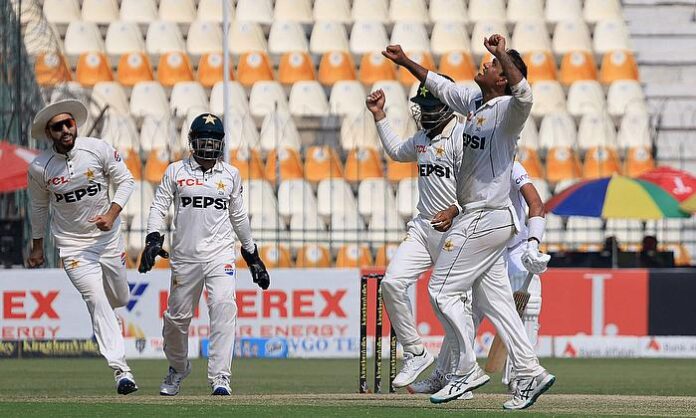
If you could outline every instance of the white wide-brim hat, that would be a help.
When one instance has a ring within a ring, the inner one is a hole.
[[[67,113],[71,114],[79,127],[87,121],[88,115],[88,110],[80,101],[72,99],[66,99],[49,104],[38,112],[34,118],[31,130],[31,136],[36,139],[42,139],[47,138],[45,131],[47,123],[58,114]]]

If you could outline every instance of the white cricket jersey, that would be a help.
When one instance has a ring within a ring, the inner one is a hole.
[[[32,239],[44,238],[49,211],[51,216],[51,231],[62,258],[78,251],[84,249],[100,252],[116,249],[119,241],[120,217],[116,219],[110,231],[101,231],[88,219],[107,213],[112,202],[124,207],[135,187],[133,178],[117,151],[105,141],[89,137],[75,137],[74,148],[64,155],[57,152],[52,148],[41,153],[30,164],[28,172],[28,187],[31,204],[31,213]],[[111,181],[116,187],[113,199],[109,199],[109,185]]]
[[[205,172],[192,156],[169,165],[155,194],[149,213],[147,232],[161,232],[165,226],[165,221],[170,205],[174,202],[173,236],[171,250],[172,261],[195,263],[211,262],[234,253],[235,232],[246,250],[252,252],[254,248],[247,212],[242,199],[242,182],[238,169],[220,160],[209,170]]]
[[[520,226],[519,230],[509,241],[507,245],[509,249],[515,246],[519,243],[528,239],[528,228],[526,222],[528,210],[528,206],[521,192],[521,188],[525,185],[531,183],[528,173],[521,163],[515,160],[512,171],[510,197],[516,214],[520,222]]]
[[[458,85],[432,72],[428,72],[426,86],[433,94],[454,110],[466,116],[462,139],[464,148],[462,165],[457,177],[457,199],[464,210],[480,208],[501,208],[510,207],[510,178],[519,135],[530,113],[533,101],[531,88],[526,79],[511,87],[512,95],[499,96],[481,104],[482,97],[480,91]]]
[[[438,212],[447,208],[456,202],[456,174],[462,162],[462,144],[460,140],[463,130],[463,125],[455,118],[446,125],[441,133],[432,139],[428,138],[424,130],[420,130],[413,136],[404,141],[394,133],[386,117],[377,123],[378,134],[387,155],[395,161],[404,162],[418,162],[418,180],[419,200],[417,206],[419,215],[429,220]]]

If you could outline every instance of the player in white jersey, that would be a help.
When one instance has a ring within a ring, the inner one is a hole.
[[[437,97],[454,110],[467,116],[463,136],[464,153],[462,165],[457,176],[457,200],[463,210],[445,236],[442,251],[437,260],[429,284],[429,292],[434,309],[446,332],[456,336],[457,366],[448,385],[430,397],[433,403],[448,402],[487,383],[490,379],[478,365],[469,336],[473,327],[460,297],[473,288],[473,299],[499,331],[514,364],[518,389],[503,406],[507,409],[522,409],[530,406],[555,382],[555,377],[542,368],[516,311],[503,257],[507,242],[520,227],[509,197],[511,172],[518,138],[532,107],[531,87],[525,78],[526,66],[517,52],[505,48],[505,39],[498,34],[484,40],[484,45],[494,57],[475,78],[481,92],[456,85],[407,58],[399,46],[390,46],[382,53],[397,64],[405,67]],[[533,241],[524,248],[534,257],[540,257]]]
[[[388,266],[381,284],[383,291],[385,306],[396,335],[404,350],[404,366],[393,382],[394,387],[403,387],[410,384],[434,361],[433,357],[425,348],[417,331],[408,296],[408,288],[416,282],[422,273],[431,268],[438,254],[443,233],[433,227],[448,229],[452,220],[440,226],[441,218],[434,218],[437,213],[456,203],[455,182],[456,171],[461,166],[462,152],[461,136],[463,127],[452,110],[432,95],[423,84],[411,100],[414,104],[413,113],[421,129],[405,141],[394,132],[384,111],[385,95],[381,89],[368,95],[366,104],[374,117],[381,142],[386,153],[391,159],[401,162],[417,162],[419,198],[417,206],[418,214],[409,222],[407,235],[396,251]]]
[[[208,379],[214,395],[231,395],[230,372],[235,338],[237,309],[235,298],[235,283],[236,277],[234,243],[235,233],[242,243],[242,254],[256,283],[264,290],[270,285],[270,279],[252,238],[248,216],[242,200],[242,182],[238,169],[220,160],[224,150],[224,128],[221,119],[211,114],[201,114],[193,120],[188,134],[193,155],[169,165],[157,190],[149,214],[145,249],[142,254],[139,270],[143,274],[151,269],[157,255],[167,258],[169,254],[161,248],[164,238],[160,233],[165,227],[165,221],[170,205],[174,203],[173,235],[171,251],[171,280],[167,311],[164,315],[163,337],[165,354],[169,362],[168,374],[160,386],[160,395],[171,396],[178,394],[181,382],[191,372],[191,365],[187,358],[189,325],[205,285],[208,293],[207,301],[210,320]]]
[[[44,262],[43,243],[49,212],[51,216],[51,231],[66,273],[87,304],[99,350],[113,370],[118,394],[128,394],[138,389],[125,357],[124,343],[118,318],[113,309],[126,305],[129,298],[129,289],[126,276],[124,243],[120,234],[120,213],[134,189],[134,180],[117,151],[101,139],[78,136],[77,128],[87,120],[87,108],[77,100],[63,100],[47,106],[36,115],[32,128],[32,137],[52,140],[53,146],[37,156],[29,166],[28,181],[32,235],[32,249],[27,263],[31,267],[40,267]],[[108,191],[110,181],[117,187],[111,200]]]

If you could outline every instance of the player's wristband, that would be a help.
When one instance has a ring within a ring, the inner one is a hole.
[[[458,215],[463,213],[463,209],[456,200],[455,202],[451,204],[452,207],[452,205],[456,207],[458,211]]]
[[[528,219],[527,223],[528,225],[528,232],[529,238],[534,238],[540,243],[543,237],[545,231],[545,227],[546,221],[544,217],[539,216],[535,216]]]

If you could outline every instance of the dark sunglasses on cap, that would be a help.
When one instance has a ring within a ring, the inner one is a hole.
[[[69,118],[69,119],[62,120],[49,125],[49,129],[54,132],[62,132],[64,127],[73,128],[76,126],[76,122],[73,118]]]

